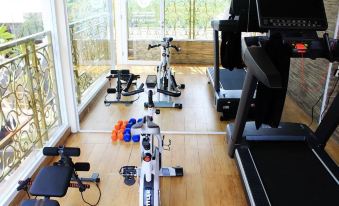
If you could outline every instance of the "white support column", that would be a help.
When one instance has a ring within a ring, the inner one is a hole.
[[[52,9],[53,21],[54,26],[52,32],[53,43],[54,48],[55,64],[57,75],[59,82],[62,82],[62,85],[59,84],[59,92],[64,97],[65,101],[60,102],[65,104],[61,106],[61,115],[67,118],[66,123],[70,125],[72,134],[78,132],[80,128],[79,123],[79,116],[77,108],[75,88],[75,82],[74,78],[73,69],[71,49],[71,45],[69,37],[69,31],[67,15],[66,4],[66,0],[51,0]]]

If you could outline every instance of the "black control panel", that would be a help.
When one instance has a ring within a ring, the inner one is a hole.
[[[312,30],[321,30],[326,28],[327,27],[327,23],[320,19],[319,20],[309,19],[294,19],[274,18],[262,18],[261,23],[261,27],[266,28],[282,28],[293,29]]]
[[[323,0],[260,0],[256,0],[257,4],[258,15],[259,23],[260,28],[270,29],[293,30],[305,30],[322,31],[327,29],[327,22]]]

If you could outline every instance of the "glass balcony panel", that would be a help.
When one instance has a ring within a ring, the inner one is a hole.
[[[53,133],[61,124],[60,110],[57,87],[52,45],[50,32],[42,32],[0,44],[0,125],[1,129],[0,134],[0,182],[16,168],[34,149],[41,148],[49,140]]]
[[[70,32],[70,38],[72,53],[72,57],[74,69],[74,74],[76,85],[75,84],[76,89],[77,101],[79,105],[84,102],[84,97],[88,97],[92,90],[95,89],[98,83],[99,79],[103,78],[109,71],[112,65],[111,54],[110,23],[109,19],[112,15],[108,13],[108,7],[107,0],[67,0],[67,9]]]

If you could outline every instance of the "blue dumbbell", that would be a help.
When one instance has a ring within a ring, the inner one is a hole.
[[[143,118],[139,118],[137,121],[138,123],[143,121]]]
[[[140,140],[140,135],[133,135],[132,138],[133,142],[139,142]]]
[[[130,128],[126,128],[124,132],[124,134],[130,134],[131,133],[131,129]]]
[[[136,122],[136,119],[135,118],[131,118],[128,123],[131,123],[133,126]]]
[[[132,123],[128,123],[126,126],[126,128],[130,128],[134,125]]]
[[[130,142],[131,140],[131,135],[127,133],[126,134],[125,133],[123,138],[125,142]]]

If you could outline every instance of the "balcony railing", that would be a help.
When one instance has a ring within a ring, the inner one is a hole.
[[[110,63],[110,51],[109,44],[110,46],[109,35],[109,26],[108,17],[106,13],[104,13],[71,23],[69,26],[70,30],[70,34],[72,54],[76,87],[77,101],[80,105],[83,96],[86,91],[92,86],[96,79],[108,71]]]
[[[33,149],[42,147],[49,139],[52,133],[61,123],[59,103],[53,55],[51,36],[50,32],[43,32],[0,45],[0,125],[1,129],[0,136],[0,182],[27,157]]]

